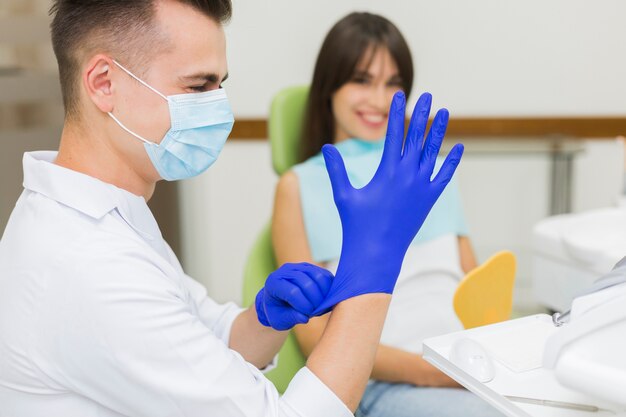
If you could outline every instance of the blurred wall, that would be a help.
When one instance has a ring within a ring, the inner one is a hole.
[[[326,33],[335,22],[350,11],[372,11],[386,16],[398,26],[405,36],[413,53],[416,70],[416,81],[412,97],[415,101],[418,93],[426,90],[434,94],[434,106],[447,106],[453,116],[546,115],[626,115],[626,55],[624,51],[626,4],[623,0],[524,0],[412,0],[320,0],[316,1],[288,0],[233,0],[234,16],[227,30],[230,79],[225,84],[239,117],[266,115],[270,99],[277,90],[285,86],[310,82],[316,54]]]
[[[55,60],[49,38],[47,11],[51,4],[51,0],[0,0],[0,143],[2,147],[0,154],[0,232],[2,232],[15,203],[22,190],[22,156],[24,152],[35,150],[57,150],[63,119],[63,110]],[[161,182],[157,187],[155,194],[149,203],[161,227],[163,233],[175,251],[180,254],[180,238],[177,184]]]

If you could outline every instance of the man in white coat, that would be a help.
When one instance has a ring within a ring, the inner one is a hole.
[[[231,0],[55,0],[53,6],[52,41],[57,56],[66,114],[59,152],[32,152],[24,155],[24,188],[0,243],[0,417],[75,416],[352,416],[367,383],[397,272],[367,278],[369,265],[383,265],[382,258],[348,258],[343,265],[354,265],[350,274],[333,276],[309,264],[285,265],[269,277],[254,306],[244,310],[231,303],[219,305],[208,297],[204,288],[184,274],[180,264],[164,240],[147,204],[158,181],[183,179],[202,173],[215,160],[232,127],[233,117],[222,84],[227,76],[226,49],[223,25],[231,16]],[[332,308],[333,314],[322,340],[282,397],[260,370],[270,365],[291,327]],[[392,163],[399,163],[404,133],[400,124],[388,138]],[[393,199],[384,182],[378,191],[363,194],[372,204]],[[449,179],[444,177],[436,192],[413,184],[430,207]],[[429,110],[418,124],[415,142],[422,139]],[[397,215],[371,215],[367,228]],[[337,178],[340,161],[331,150],[328,154]],[[403,96],[398,97],[398,118],[404,119]],[[450,163],[449,178],[461,155],[457,153]],[[380,240],[381,248],[394,247],[390,238]],[[404,181],[399,192],[407,191],[412,182]],[[344,208],[357,200],[344,198]],[[362,279],[356,289],[354,278]]]

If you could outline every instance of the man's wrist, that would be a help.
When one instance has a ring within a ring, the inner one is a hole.
[[[263,326],[267,327],[271,327],[264,309],[263,304],[264,293],[264,289],[261,289],[257,294],[255,301],[255,307],[256,313],[258,320]]]

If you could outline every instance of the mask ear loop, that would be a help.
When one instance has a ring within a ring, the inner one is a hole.
[[[147,83],[136,76],[130,71],[123,66],[114,59],[112,61],[121,69],[134,79],[160,96],[167,101],[169,101],[167,97],[153,87],[148,84]]]
[[[169,102],[168,98],[157,90],[142,80],[127,69],[114,59],[112,61],[121,69],[134,79],[160,96],[164,99]],[[149,145],[159,146],[159,144],[155,142],[150,141],[140,136],[126,127],[123,123],[112,114],[112,112],[108,112],[107,114],[125,131],[134,137],[140,140]]]
[[[121,122],[110,112],[106,113],[125,131],[133,136],[138,139],[149,145],[159,146],[159,144],[150,141],[140,136],[129,129]]]

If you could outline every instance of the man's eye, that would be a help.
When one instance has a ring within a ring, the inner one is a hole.
[[[193,92],[198,92],[196,93],[204,92],[206,88],[205,84],[200,86],[193,86],[189,87],[189,91],[190,90]]]

